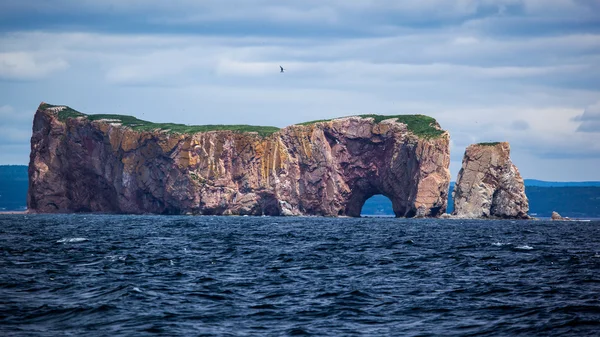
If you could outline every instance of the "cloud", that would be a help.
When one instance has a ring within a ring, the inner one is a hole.
[[[4,106],[0,106],[0,118],[2,118],[10,116],[14,113],[14,109],[12,106],[8,105],[2,105]]]
[[[600,133],[600,100],[598,102],[587,107],[582,114],[575,117],[571,120],[582,123],[579,126],[576,131],[578,132],[595,133]]]
[[[21,128],[8,127],[3,125],[4,126],[0,126],[0,143],[5,144],[24,144],[28,143],[28,142],[31,137],[31,131]]]
[[[25,113],[18,113],[11,105],[2,105],[0,108],[0,121],[2,121],[0,125],[0,144],[23,145],[28,144],[31,137],[31,133],[32,115]]]
[[[215,0],[194,1],[189,0],[162,1],[158,0],[100,1],[84,1],[56,0],[51,2],[40,0],[4,0],[0,5],[0,31],[49,29],[57,31],[80,31],[114,33],[136,33],[152,31],[158,34],[230,35],[293,36],[371,36],[396,34],[400,31],[437,28],[462,27],[472,31],[483,31],[492,35],[559,35],[566,30],[575,33],[592,29],[600,20],[593,12],[599,6],[588,3],[593,1],[557,0],[470,0],[452,1],[442,0],[404,1],[384,0],[380,1],[364,0],[345,1],[337,0],[308,0],[283,3],[277,0],[231,0],[226,2]]]
[[[556,79],[588,75],[590,65],[581,62],[577,64],[520,65],[521,59],[510,65],[498,64],[478,65],[476,60],[486,58],[490,52],[484,49],[473,49],[466,53],[461,46],[454,46],[451,39],[444,45],[444,36],[430,36],[371,39],[333,40],[327,43],[317,40],[298,40],[274,38],[250,39],[232,37],[220,39],[201,37],[131,35],[127,36],[88,34],[33,34],[17,34],[21,39],[33,41],[29,46],[20,41],[21,47],[31,53],[41,52],[35,49],[39,40],[56,42],[56,46],[44,46],[45,50],[70,63],[96,61],[105,69],[105,78],[112,83],[148,85],[154,83],[161,86],[171,80],[184,85],[215,75],[263,76],[283,63],[298,76],[322,77],[328,81],[339,80],[382,83],[382,80],[419,81],[457,81],[523,79],[542,80],[550,86]],[[520,50],[518,45],[488,43],[487,50]],[[419,47],[424,43],[417,40],[427,39],[440,40],[441,48]],[[546,42],[547,50],[572,47],[555,40]],[[397,45],[416,45],[411,54],[403,48],[397,49]],[[536,55],[525,49],[523,53],[538,57],[538,62],[543,63],[543,53]],[[17,36],[5,38],[11,42]]]
[[[520,120],[515,120],[512,122],[510,127],[514,130],[520,130],[518,131],[528,130],[530,127],[529,123],[527,121],[519,119]]]
[[[13,107],[9,105],[2,105],[0,108],[0,119],[3,125],[18,125],[27,124],[31,122],[33,118],[33,114],[23,113],[17,113]]]
[[[13,165],[17,164],[20,165],[26,165],[29,163],[30,145],[25,143],[19,144],[10,144],[0,143],[0,153],[3,153],[0,157],[0,165]]]
[[[40,57],[28,52],[0,52],[0,78],[19,80],[29,80],[43,78],[55,72],[66,69],[68,67],[68,63],[64,60],[59,58],[50,58]]]

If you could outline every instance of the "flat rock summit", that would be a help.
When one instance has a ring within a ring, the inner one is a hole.
[[[283,128],[230,125],[194,126],[150,123],[129,116],[111,115],[86,115],[65,106],[57,106],[41,103],[34,117],[29,170],[28,209],[33,212],[52,213],[82,212],[229,215],[290,215],[359,216],[364,202],[374,194],[382,194],[391,200],[395,215],[399,217],[438,217],[446,212],[450,172],[449,135],[433,118],[421,115],[405,115],[393,116],[365,115],[304,123]]]

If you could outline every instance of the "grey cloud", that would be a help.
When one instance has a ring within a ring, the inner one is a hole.
[[[65,60],[58,58],[44,59],[41,54],[37,55],[25,52],[0,52],[0,78],[20,80],[32,80],[41,78],[49,75],[55,72],[68,68],[68,64]]]
[[[515,120],[510,124],[510,128],[514,129],[512,130],[517,130],[521,131],[530,129],[530,124],[523,120]]]
[[[436,0],[407,2],[403,1],[382,1],[360,0],[349,1],[331,0],[308,0],[282,3],[276,0],[233,0],[227,1],[215,0],[195,1],[189,0],[169,1],[149,0],[113,1],[82,1],[58,0],[50,2],[41,0],[4,0],[0,5],[0,30],[8,31],[21,30],[37,30],[47,28],[63,31],[80,30],[110,32],[129,32],[152,31],[156,33],[183,33],[209,35],[213,34],[278,35],[316,36],[368,34],[372,36],[396,34],[401,30],[438,29],[467,25],[487,34],[518,35],[531,34],[535,35],[562,34],[567,30],[571,32],[589,31],[600,21],[583,1],[547,0],[542,3],[538,0],[478,0],[458,1]]]
[[[511,141],[511,151],[521,153],[529,153],[535,158],[547,160],[561,160],[584,159],[600,159],[600,138],[598,134],[588,135],[584,135],[573,133],[567,133],[561,130],[557,130],[550,135],[533,131],[524,133],[522,138]],[[596,170],[590,167],[589,170]]]
[[[578,132],[600,133],[600,120],[595,120],[597,121],[586,121],[581,124],[577,129]]]
[[[598,103],[591,105],[584,110],[583,114],[576,116],[571,120],[582,123],[579,126],[576,131],[579,132],[600,133],[600,101]]]
[[[18,126],[10,127],[6,127],[2,126],[0,129],[0,143],[5,144],[28,144],[31,137],[31,131],[24,127]]]
[[[27,113],[18,111],[9,105],[0,105],[0,121],[2,126],[22,125],[26,125],[31,123],[33,119],[33,113]]]
[[[204,81],[211,81],[220,76],[256,76],[269,75],[271,67],[285,61],[296,81],[320,79],[336,85],[356,81],[381,85],[393,81],[410,82],[417,86],[419,82],[432,81],[455,85],[469,83],[483,88],[483,82],[496,83],[502,81],[502,87],[509,88],[505,82],[518,80],[521,85],[525,83],[551,85],[561,78],[569,78],[572,86],[583,87],[595,67],[584,64],[571,64],[570,58],[582,60],[577,54],[566,55],[546,65],[522,66],[519,59],[512,59],[507,55],[500,64],[488,59],[490,50],[510,50],[510,54],[526,54],[542,63],[549,51],[570,49],[594,42],[586,38],[558,39],[545,39],[528,43],[538,45],[537,49],[527,48],[528,44],[521,41],[513,43],[486,41],[484,47],[470,47],[452,43],[456,38],[450,35],[425,33],[407,37],[364,39],[329,39],[326,44],[318,39],[246,38],[221,38],[138,35],[125,36],[96,34],[80,34],[23,33],[8,37],[0,37],[0,41],[17,49],[11,55],[31,55],[29,59],[37,59],[37,53],[52,53],[54,58],[67,60],[70,66],[76,67],[76,62],[99,64],[105,73],[103,77],[112,83],[132,85],[188,85]],[[36,67],[21,66],[21,75],[45,73]]]
[[[8,144],[0,143],[0,153],[2,154],[0,157],[0,165],[11,165],[18,164],[20,165],[27,164],[29,161],[30,146],[28,143],[14,144]]]
[[[542,159],[561,159],[559,160],[566,159],[600,159],[600,151],[596,150],[584,151],[555,151],[541,152],[536,155]]]
[[[5,105],[0,107],[0,144],[23,145],[28,144],[31,136],[31,129],[33,116],[28,113],[21,113],[16,111],[12,106]]]

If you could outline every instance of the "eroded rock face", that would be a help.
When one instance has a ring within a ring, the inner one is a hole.
[[[365,201],[374,194],[383,194],[392,201],[395,214],[402,217],[437,216],[445,212],[449,179],[449,137],[447,132],[433,139],[419,138],[407,130],[407,126],[392,119],[377,123],[371,118],[350,117],[306,125],[289,126],[267,137],[261,137],[255,133],[238,133],[230,131],[215,131],[192,134],[172,134],[163,131],[139,132],[109,120],[92,121],[83,117],[59,120],[56,110],[39,107],[34,120],[29,171],[30,180],[28,206],[30,210],[40,212],[84,212],[243,215],[291,215],[358,216]]]
[[[492,217],[503,218],[528,219],[528,200],[526,196],[524,182],[517,168],[510,160],[510,145],[506,142],[499,143],[470,145],[465,152],[462,164],[453,193],[454,203],[454,215],[467,218],[488,218]]]

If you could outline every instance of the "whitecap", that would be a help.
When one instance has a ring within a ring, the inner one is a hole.
[[[533,248],[533,247],[526,245],[521,245],[523,246],[519,246],[515,247],[515,249],[524,250],[532,250]]]
[[[137,292],[142,293],[142,290],[141,289],[137,287],[133,287],[133,290]]]
[[[126,257],[124,256],[113,255],[109,255],[104,257],[106,258],[104,259],[108,259],[112,262],[114,262],[118,260],[121,261],[125,261],[126,259]]]
[[[498,246],[499,247],[503,246],[510,245],[510,243],[506,243],[496,242],[491,244],[494,246]]]
[[[57,243],[76,243],[88,241],[88,239],[86,238],[76,237],[78,238],[63,238],[57,241]]]

